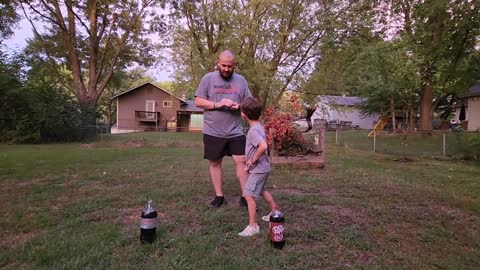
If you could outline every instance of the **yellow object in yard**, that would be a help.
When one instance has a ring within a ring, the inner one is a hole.
[[[381,117],[373,129],[368,135],[368,137],[372,137],[377,134],[381,132],[388,121],[388,117]]]

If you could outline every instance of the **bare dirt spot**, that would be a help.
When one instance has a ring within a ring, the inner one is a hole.
[[[287,194],[292,195],[301,195],[305,193],[300,189],[294,188],[283,188],[281,189],[275,189],[275,192]]]
[[[361,224],[367,224],[369,220],[366,215],[362,213],[358,210],[346,207],[340,207],[333,205],[323,205],[314,207],[319,210],[319,211],[329,217],[328,220],[330,220],[332,225],[335,227],[339,225],[352,224],[350,223]]]
[[[39,233],[30,232],[26,232],[28,233],[18,233],[6,235],[0,237],[0,250],[7,249],[11,249],[25,243]]]
[[[320,193],[321,195],[326,197],[330,197],[334,196],[337,192],[337,189],[335,188],[329,188],[331,189],[327,189],[319,191],[319,195]]]

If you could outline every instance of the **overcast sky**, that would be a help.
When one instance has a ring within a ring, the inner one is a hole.
[[[19,22],[18,26],[14,31],[14,35],[9,39],[4,41],[4,44],[11,50],[21,51],[26,45],[26,40],[33,37],[33,32],[32,32],[30,23],[25,19],[23,19]],[[169,77],[173,72],[160,68],[160,64],[158,67],[151,67],[148,71],[148,75],[152,76],[156,80],[160,82],[163,81],[167,81],[171,79]]]

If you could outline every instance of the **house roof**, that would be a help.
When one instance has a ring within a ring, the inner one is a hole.
[[[363,101],[361,97],[351,96],[338,96],[322,95],[317,97],[317,99],[319,102],[323,101],[330,104],[335,105],[350,106],[354,106],[359,104]]]
[[[204,111],[203,109],[196,106],[194,100],[185,100],[185,103],[182,103],[181,107],[180,107],[179,111],[199,112],[203,112]]]
[[[465,96],[476,96],[480,95],[480,83],[479,83],[477,84],[476,84],[471,87],[467,90],[467,95]]]
[[[117,95],[112,97],[111,99],[113,99],[121,96],[127,93],[137,89],[145,85],[149,84],[170,95],[176,98],[182,102],[184,102],[186,101],[182,99],[163,89],[159,86],[152,82],[145,82],[121,93]]]

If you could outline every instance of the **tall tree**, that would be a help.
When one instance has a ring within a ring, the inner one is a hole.
[[[171,1],[173,25],[172,47],[176,78],[184,88],[193,91],[201,78],[206,72],[214,70],[216,57],[220,50],[229,48],[237,52],[238,70],[246,76],[254,96],[259,97],[265,105],[268,101],[277,105],[285,91],[297,85],[308,76],[312,69],[319,51],[319,47],[328,31],[346,32],[355,30],[361,16],[357,16],[368,1],[349,1],[297,0],[291,1],[281,0],[253,1],[229,0],[221,1],[215,0],[204,0],[200,1]]]
[[[466,63],[466,59],[474,50],[480,31],[480,1],[472,0],[402,0],[396,1],[390,0],[388,4],[395,23],[401,23],[400,37],[406,40],[414,57],[416,66],[421,78],[420,93],[421,102],[420,109],[420,129],[431,130],[433,113],[438,102],[442,100],[441,95],[456,90],[451,87],[458,84],[459,80],[471,80],[457,73]]]
[[[18,23],[19,17],[17,13],[16,14],[15,6],[12,0],[3,0],[1,1],[0,2],[0,42],[9,37],[13,34],[13,30],[12,29],[14,26],[17,21]]]
[[[67,0],[63,1],[57,0],[44,1],[40,0],[18,0],[26,18],[31,22],[34,33],[34,39],[30,41],[30,49],[38,51],[50,68],[58,73],[65,72],[71,74],[71,89],[81,103],[96,106],[101,95],[114,73],[115,69],[122,69],[135,62],[147,66],[152,63],[155,58],[154,53],[154,45],[147,35],[152,31],[162,29],[162,22],[156,9],[164,2],[160,0],[101,0]],[[43,32],[38,29],[43,25],[45,29]]]

